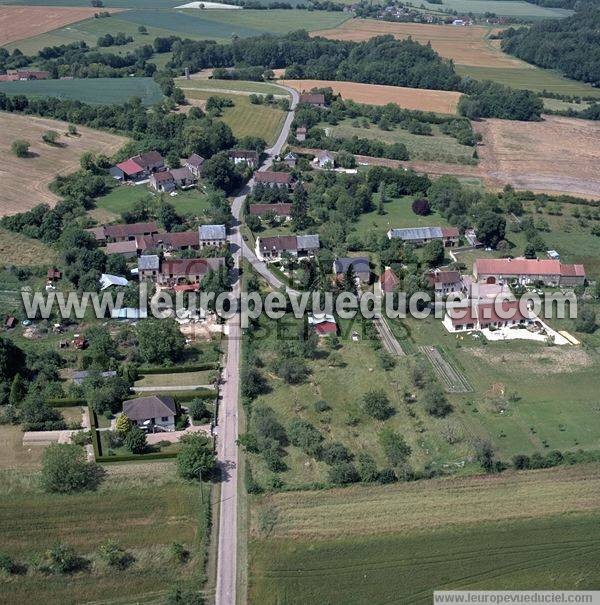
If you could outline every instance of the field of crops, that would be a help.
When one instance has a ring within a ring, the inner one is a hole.
[[[3,538],[2,551],[31,567],[26,574],[15,576],[3,584],[3,598],[12,603],[43,602],[49,605],[56,604],[122,600],[141,602],[164,601],[166,592],[176,584],[189,582],[198,587],[202,584],[204,546],[202,542],[206,529],[198,486],[181,482],[177,479],[173,462],[154,462],[108,466],[108,476],[98,491],[71,495],[44,494],[39,490],[36,476],[14,471],[2,471],[3,490],[0,499],[0,528]],[[92,561],[89,570],[69,575],[47,575],[37,571],[31,563],[32,556],[39,555],[59,542],[68,543],[82,556]],[[116,572],[98,560],[98,547],[109,539],[114,539],[135,558],[129,569]],[[192,559],[183,565],[171,559],[169,548],[173,542],[179,542],[192,552]]]
[[[340,490],[275,494],[254,500],[250,536],[250,602],[256,604],[341,602],[355,604],[370,602],[430,603],[433,589],[519,589],[576,587],[590,590],[596,581],[595,570],[600,561],[598,500],[592,495],[600,486],[600,472],[597,464],[574,467],[524,473],[450,480],[436,480],[382,487],[364,486]]]
[[[522,17],[531,19],[552,18],[556,18],[565,17],[573,14],[573,11],[559,8],[549,8],[523,1],[503,0],[443,0],[442,4],[432,4],[426,1],[422,2],[409,2],[417,6],[422,6],[433,11],[450,10],[456,11],[460,13],[466,13],[482,14],[490,12],[500,16],[507,16]]]
[[[600,97],[600,90],[584,83],[566,78],[555,72],[530,66],[522,68],[514,67],[507,68],[503,67],[483,67],[460,65],[456,65],[456,71],[463,76],[469,76],[475,79],[482,80],[489,79],[514,88],[531,90],[537,92],[547,91],[566,95]]]
[[[161,100],[162,94],[159,87],[152,78],[139,77],[134,78],[106,78],[62,80],[37,80],[10,82],[0,82],[0,92],[12,95],[22,94],[33,97],[56,97],[63,100],[77,100],[94,105],[113,104],[120,104],[134,97],[140,97],[144,106],[150,106]]]

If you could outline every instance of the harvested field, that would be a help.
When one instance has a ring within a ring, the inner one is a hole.
[[[598,122],[555,116],[544,116],[543,122],[524,122],[494,119],[487,119],[475,124],[475,129],[483,135],[483,145],[477,147],[480,160],[479,168],[490,185],[500,185],[510,183],[517,188],[543,192],[575,194],[592,198],[600,198],[600,173],[598,169],[600,162],[600,126]]]
[[[502,52],[499,47],[499,40],[491,40],[487,37],[496,30],[491,28],[474,26],[470,27],[457,27],[450,25],[442,25],[386,22],[367,19],[352,19],[333,29],[320,31],[312,34],[333,39],[355,41],[363,41],[379,35],[392,35],[397,39],[405,39],[410,37],[415,41],[424,44],[431,42],[432,48],[443,57],[454,60],[457,64],[476,66],[505,67],[522,67],[526,64]]]
[[[0,10],[0,46],[19,40],[41,34],[61,27],[65,25],[93,17],[94,13],[98,12],[96,8],[51,7],[13,6],[2,6]],[[122,11],[124,9],[103,9],[113,13]]]
[[[335,93],[341,94],[343,99],[351,99],[355,102],[376,105],[384,105],[391,102],[407,109],[429,111],[446,114],[456,114],[458,102],[461,96],[459,92],[409,88],[392,86],[320,80],[281,80],[281,83],[301,91],[314,88],[331,87]]]
[[[100,152],[110,156],[126,143],[126,138],[83,127],[78,127],[78,136],[66,136],[67,123],[59,121],[5,112],[0,112],[0,130],[3,134],[0,144],[0,176],[4,184],[3,193],[0,203],[0,216],[12,214],[25,211],[40,203],[54,204],[58,198],[47,187],[57,174],[67,174],[76,170],[79,166],[79,158],[85,151]],[[30,142],[30,158],[17,158],[10,150],[12,142],[17,139],[24,139]],[[58,145],[47,145],[41,141],[42,134],[50,129],[61,134]]]

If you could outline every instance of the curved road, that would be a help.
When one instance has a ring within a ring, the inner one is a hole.
[[[240,315],[236,314],[228,323],[227,359],[224,371],[218,422],[218,441],[217,454],[219,466],[222,472],[217,565],[216,605],[236,605],[237,553],[237,527],[238,451],[236,442],[238,437],[238,423],[240,352],[241,336]],[[245,257],[252,264],[254,268],[272,287],[277,288],[284,286],[256,256],[243,240],[240,231],[241,213],[246,196],[251,191],[252,179],[234,200],[232,206],[232,212],[236,220],[228,238],[231,247],[238,276],[233,286],[233,294],[238,300],[240,295],[240,285],[239,272],[241,258]],[[294,116],[294,112],[299,100],[299,94],[291,88],[280,86],[292,95],[292,101],[280,134],[274,145],[265,151],[267,158],[259,170],[267,170],[272,164],[274,157],[280,154],[287,140]]]

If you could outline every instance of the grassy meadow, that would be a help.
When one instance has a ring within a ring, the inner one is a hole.
[[[95,105],[120,104],[134,97],[140,97],[144,106],[150,106],[160,101],[163,97],[159,87],[152,78],[137,77],[135,78],[103,78],[89,79],[24,81],[12,82],[0,82],[0,91],[10,95],[23,94],[32,97],[56,97],[62,100],[76,100]]]
[[[269,145],[274,143],[280,131],[286,113],[276,106],[262,105],[253,105],[247,95],[217,93],[204,90],[185,90],[186,98],[204,100],[212,96],[231,98],[234,102],[234,107],[227,107],[223,109],[222,114],[218,119],[222,119],[232,130],[237,139],[245,136],[255,136],[262,137]]]
[[[215,79],[207,79],[193,78],[189,80],[181,77],[176,79],[177,85],[185,91],[192,90],[211,92],[223,90],[224,91],[235,91],[236,93],[261,94],[265,95],[270,94],[289,97],[289,93],[277,85],[266,82],[259,82],[239,80]]]
[[[559,8],[552,8],[541,6],[524,1],[502,0],[443,0],[442,4],[432,4],[426,1],[421,3],[409,2],[409,4],[414,4],[438,12],[452,10],[461,13],[472,13],[480,15],[489,12],[494,13],[500,16],[509,16],[520,17],[530,19],[555,18],[565,17],[573,14],[573,11]]]
[[[2,471],[3,490],[0,499],[0,526],[3,538],[2,551],[28,567],[26,574],[8,577],[3,583],[3,598],[11,602],[42,602],[52,604],[92,602],[155,602],[164,600],[166,592],[175,585],[201,586],[204,578],[205,537],[209,529],[207,511],[202,508],[199,486],[185,483],[176,478],[174,462],[150,462],[107,466],[107,476],[97,492],[63,495],[43,493],[37,486],[37,476],[21,471]],[[66,543],[92,562],[88,570],[67,576],[42,574],[35,569],[35,559],[58,542]],[[117,572],[106,567],[98,557],[98,547],[109,539],[114,539],[136,559],[128,569]],[[174,562],[169,553],[169,546],[178,541],[192,553],[189,562],[182,564]],[[210,489],[204,485],[206,502]]]
[[[431,125],[433,135],[420,135],[412,134],[406,130],[396,127],[389,130],[382,130],[371,123],[367,129],[358,121],[352,120],[344,120],[334,127],[327,124],[321,124],[321,128],[327,128],[332,136],[347,138],[355,137],[378,140],[388,144],[397,143],[402,143],[406,146],[411,160],[430,161],[465,164],[476,163],[472,156],[474,148],[459,144],[455,138],[443,134],[438,125]]]
[[[54,250],[39,240],[34,240],[21,234],[0,228],[0,257],[5,265],[10,265],[32,267],[49,265],[56,260],[57,256]]]

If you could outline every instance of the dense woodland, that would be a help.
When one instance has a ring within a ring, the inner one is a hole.
[[[535,24],[528,28],[510,28],[503,33],[502,50],[526,61],[541,67],[560,70],[568,77],[587,82],[595,86],[600,86],[600,5],[585,5],[574,15],[566,19],[546,20]]]

